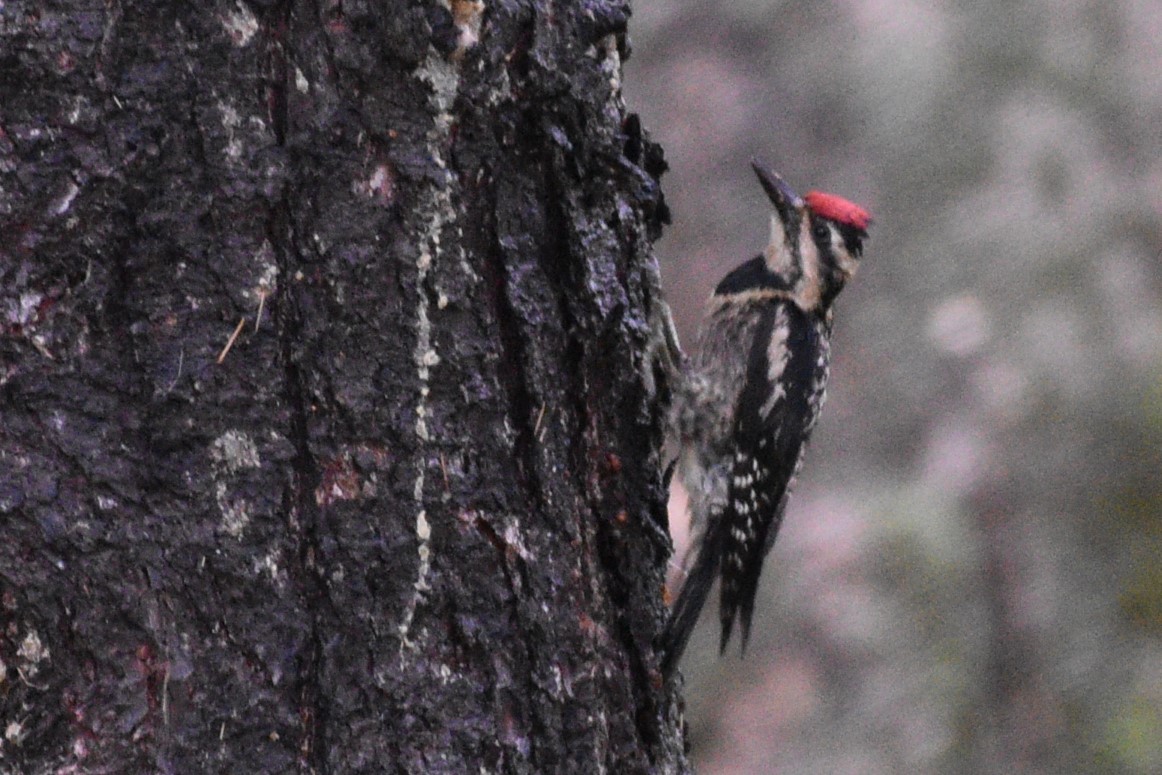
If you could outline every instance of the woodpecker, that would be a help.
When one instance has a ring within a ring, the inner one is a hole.
[[[677,472],[689,494],[693,554],[687,557],[688,572],[662,638],[662,668],[669,675],[679,660],[716,576],[720,577],[721,654],[726,649],[737,617],[743,650],[749,637],[757,587],[763,561],[777,534],[793,480],[801,468],[805,448],[824,403],[829,370],[833,301],[857,269],[872,218],[866,210],[834,194],[811,191],[800,198],[781,177],[755,159],[751,164],[773,206],[770,241],[762,253],[729,272],[713,292],[699,336],[698,355],[684,367],[676,382],[670,414],[671,431],[678,444]]]

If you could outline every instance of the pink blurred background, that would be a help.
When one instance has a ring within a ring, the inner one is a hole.
[[[1162,4],[1156,0],[960,1],[854,0],[813,3],[679,0],[635,4],[624,84],[627,103],[664,147],[672,169],[662,181],[675,219],[656,248],[684,344],[691,347],[703,303],[722,274],[760,250],[766,238],[768,205],[746,162],[760,155],[797,187],[831,190],[868,207],[876,217],[861,273],[838,301],[830,397],[778,542],[766,565],[752,642],[745,659],[715,653],[714,615],[706,615],[684,662],[694,759],[701,773],[968,773],[1162,773]],[[675,526],[685,518],[680,493],[670,505]]]

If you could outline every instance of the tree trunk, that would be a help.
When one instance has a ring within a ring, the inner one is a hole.
[[[23,772],[659,772],[684,770],[679,728],[650,643],[661,622],[666,543],[657,376],[648,348],[657,282],[650,247],[666,214],[656,182],[665,164],[622,105],[619,83],[627,7],[621,2],[275,2],[4,3],[0,20],[0,770]]]

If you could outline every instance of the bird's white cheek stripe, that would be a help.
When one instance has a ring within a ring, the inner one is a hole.
[[[771,219],[770,238],[764,254],[768,268],[773,272],[785,277],[792,275],[795,269],[795,262],[792,247],[788,242],[783,225],[777,214],[772,214]]]
[[[816,245],[806,229],[800,236],[799,252],[801,263],[801,276],[795,288],[795,301],[805,311],[817,309],[821,300],[820,290],[820,256]]]

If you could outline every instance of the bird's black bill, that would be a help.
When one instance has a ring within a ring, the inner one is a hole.
[[[752,159],[751,164],[760,182],[784,224],[792,222],[795,211],[803,206],[803,201],[780,176],[763,163],[757,159]]]

